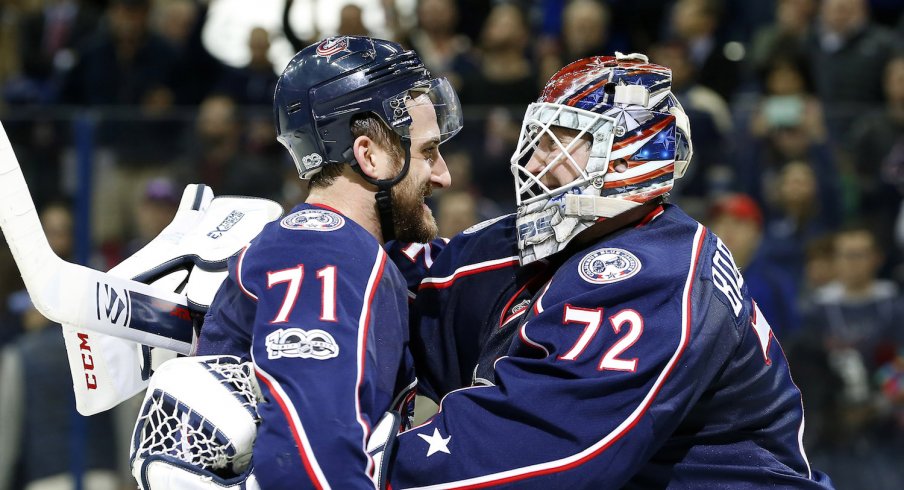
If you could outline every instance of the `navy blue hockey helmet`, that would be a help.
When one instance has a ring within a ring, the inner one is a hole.
[[[353,162],[351,122],[356,115],[373,113],[403,138],[409,138],[408,128],[411,122],[405,101],[423,95],[434,105],[442,142],[456,134],[462,127],[462,114],[458,98],[446,78],[433,79],[414,51],[406,51],[398,44],[368,37],[343,36],[329,38],[305,48],[295,55],[279,78],[274,96],[274,109],[278,139],[291,153],[301,178],[309,178],[327,164]]]

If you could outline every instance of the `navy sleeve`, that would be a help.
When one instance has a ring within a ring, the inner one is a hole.
[[[331,212],[304,207],[288,225],[270,224],[230,265],[230,276],[217,295],[201,333],[200,352],[206,354],[236,354],[252,361],[264,400],[257,405],[261,421],[251,463],[263,489],[346,488],[373,489],[372,460],[364,448],[372,426],[385,411],[405,403],[405,389],[414,389],[412,361],[408,350],[408,314],[404,279],[376,241],[362,229]]]
[[[395,264],[401,272],[406,281],[408,288],[412,295],[416,294],[420,283],[428,274],[437,257],[450,241],[444,238],[438,238],[429,243],[411,243],[392,241],[384,245],[389,257]]]
[[[375,421],[367,408],[372,407],[376,381],[365,375],[375,362],[390,362],[397,367],[402,359],[380,359],[368,342],[374,321],[399,321],[398,312],[393,319],[391,301],[381,305],[380,290],[387,263],[385,253],[377,247],[374,251],[359,251],[361,260],[336,263],[307,251],[304,262],[280,268],[270,260],[241,268],[241,287],[258,300],[254,324],[252,352],[256,373],[266,400],[259,407],[262,420],[254,450],[255,473],[264,488],[374,488],[368,474],[371,463],[364,450],[367,434]]]

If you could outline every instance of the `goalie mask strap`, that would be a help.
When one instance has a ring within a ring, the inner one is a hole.
[[[569,258],[591,245],[600,241],[603,237],[627,228],[642,221],[652,211],[663,203],[663,198],[657,198],[644,203],[635,203],[628,211],[611,218],[598,222],[576,235],[562,250],[551,256],[549,262],[553,267],[557,268]],[[598,197],[596,199],[608,199]]]
[[[564,215],[570,217],[585,218],[589,217],[594,218],[600,217],[605,218],[611,218],[618,215],[635,208],[641,205],[641,203],[630,201],[623,199],[589,195],[569,194],[564,197]]]

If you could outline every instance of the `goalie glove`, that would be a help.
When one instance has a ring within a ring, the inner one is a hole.
[[[261,397],[250,363],[233,356],[205,356],[172,359],[163,364],[152,377],[133,432],[130,460],[133,475],[144,490],[152,488],[251,488],[250,460],[259,422],[257,404]]]

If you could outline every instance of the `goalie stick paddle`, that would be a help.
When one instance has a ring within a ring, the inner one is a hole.
[[[121,278],[62,260],[51,249],[44,233],[26,182],[5,130],[0,123],[0,225],[34,305],[44,316],[57,323],[74,325],[153,347],[159,347],[185,354],[191,352],[193,332],[191,316],[185,297],[172,292],[163,291],[133,280]]]

